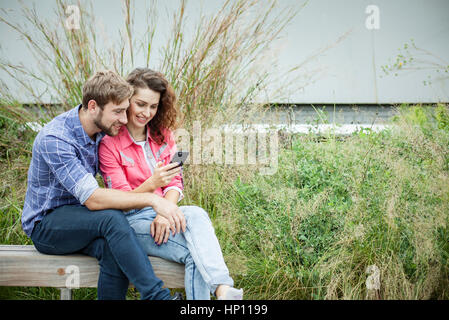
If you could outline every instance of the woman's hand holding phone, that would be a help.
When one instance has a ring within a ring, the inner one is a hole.
[[[174,177],[180,173],[181,169],[181,167],[174,168],[180,163],[172,163],[162,167],[163,163],[159,161],[154,169],[153,175],[148,179],[151,181],[151,184],[155,191],[158,187],[163,187],[167,185],[172,181]]]

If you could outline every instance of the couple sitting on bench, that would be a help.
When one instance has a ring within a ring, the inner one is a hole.
[[[84,84],[82,104],[56,117],[41,130],[34,141],[31,162],[28,173],[28,183],[22,218],[22,227],[39,252],[47,254],[82,253],[99,259],[98,299],[125,299],[130,280],[140,293],[142,299],[181,300],[179,293],[172,296],[161,280],[156,277],[147,256],[150,255],[185,264],[185,287],[187,299],[210,299],[210,293],[220,299],[242,299],[243,292],[234,288],[210,219],[202,208],[194,206],[176,206],[183,196],[182,168],[170,163],[177,150],[172,131],[176,125],[176,97],[173,89],[162,74],[145,68],[138,68],[131,72],[126,81],[112,71],[98,72]],[[100,188],[95,178],[99,169],[108,188]]]

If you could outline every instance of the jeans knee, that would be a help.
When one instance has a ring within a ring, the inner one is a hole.
[[[102,212],[104,215],[104,221],[103,219],[104,224],[103,226],[105,231],[112,231],[126,234],[126,233],[130,232],[131,229],[128,221],[122,211],[116,210],[105,210]]]
[[[208,213],[202,208],[197,206],[185,206],[181,207],[184,214],[186,218],[186,222],[189,223],[189,221],[192,222],[199,219],[203,219],[205,218],[208,220],[210,220]]]
[[[113,209],[109,210],[104,210],[103,212],[106,216],[109,223],[111,223],[115,225],[129,225],[129,224],[125,216],[122,211],[116,210],[111,210]]]

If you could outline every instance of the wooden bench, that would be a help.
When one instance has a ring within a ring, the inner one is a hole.
[[[51,287],[60,288],[61,292],[61,300],[70,300],[73,288],[90,288],[97,287],[97,283],[99,274],[99,267],[98,262],[95,258],[80,254],[60,255],[48,255],[39,253],[33,245],[0,245],[0,286],[10,286]],[[171,288],[184,288],[184,265],[159,258],[150,256],[150,260],[156,275],[163,281],[166,287]]]

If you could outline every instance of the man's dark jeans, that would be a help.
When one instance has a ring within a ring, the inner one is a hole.
[[[58,208],[45,215],[41,221],[34,226],[31,238],[37,250],[42,253],[49,254],[57,254],[82,253],[99,259],[100,273],[98,283],[98,299],[105,300],[125,299],[130,280],[140,293],[142,299],[166,300],[171,298],[168,288],[162,288],[163,282],[155,276],[151,263],[139,243],[133,230],[122,212],[118,210],[109,210],[91,211],[84,206],[78,205],[66,205]]]

